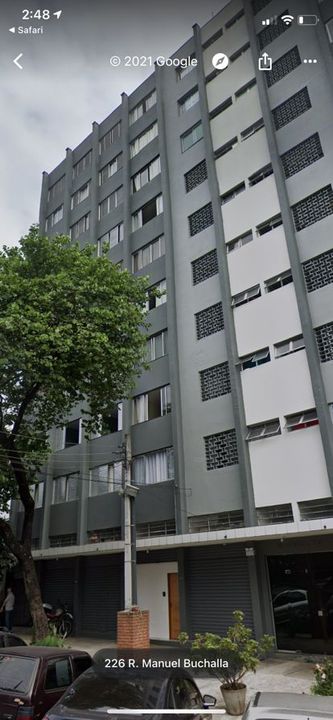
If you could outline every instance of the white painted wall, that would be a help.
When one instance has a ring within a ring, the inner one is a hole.
[[[283,226],[279,226],[262,236],[257,237],[254,235],[253,241],[229,253],[228,254],[228,265],[231,289],[232,295],[242,291],[268,279],[290,268],[290,261],[285,238]]]
[[[138,605],[143,610],[149,610],[150,624],[150,636],[152,639],[165,640],[169,640],[169,615],[168,592],[168,573],[178,572],[178,562],[137,564],[137,585]]]
[[[270,293],[266,293],[260,297],[234,309],[234,315],[236,331],[238,350],[240,356],[246,355],[254,350],[260,349],[277,342],[302,334],[294,287],[292,283]]]
[[[236,237],[245,231],[250,227],[254,227],[280,213],[280,208],[277,193],[274,175],[271,175],[260,183],[244,191],[240,194],[230,201],[222,205],[222,211],[226,240]],[[251,142],[251,137],[242,143],[244,146],[244,155],[247,149],[251,152],[250,145],[246,148],[247,144]],[[253,136],[265,133],[264,127]],[[259,171],[260,166],[256,167]]]
[[[311,409],[315,406],[307,360],[305,350],[301,350],[295,353],[275,359],[271,348],[271,361],[261,366],[242,371],[241,376],[247,425],[259,423],[263,421]]]
[[[207,92],[208,106],[209,110],[213,109],[231,95],[238,89],[255,77],[255,71],[250,48],[231,64],[214,79],[207,84]],[[226,52],[222,47],[222,42],[216,42],[216,46],[219,46],[218,52]],[[232,52],[237,51],[240,46],[233,46]],[[212,65],[207,65],[209,68],[208,74],[214,69]],[[248,124],[246,118],[244,118],[244,130]],[[224,42],[223,47],[226,48],[226,44]]]
[[[283,431],[283,418],[281,418],[282,435],[249,443],[250,456],[254,485],[255,502],[256,507],[267,506],[330,496],[330,491],[325,462],[320,435],[319,427],[317,426],[291,432]]]

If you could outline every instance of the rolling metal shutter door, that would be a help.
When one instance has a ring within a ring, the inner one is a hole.
[[[123,576],[121,564],[111,556],[86,558],[84,564],[83,576],[84,580],[82,586],[80,595],[81,601],[81,621],[84,632],[101,634],[108,633],[113,636],[116,636],[117,618],[117,614],[118,610],[122,609],[122,592]]]
[[[232,621],[232,612],[236,609],[244,610],[246,623],[253,628],[252,606],[246,554],[244,547],[232,548],[216,546],[205,548],[189,549],[186,553],[185,575],[186,579],[186,602],[189,619],[189,625],[190,633],[201,632],[210,632],[224,634],[228,626]]]
[[[74,558],[63,560],[50,560],[41,562],[41,577],[42,597],[43,601],[56,606],[60,603],[67,604],[71,612],[73,609],[74,582],[75,574],[75,562]]]

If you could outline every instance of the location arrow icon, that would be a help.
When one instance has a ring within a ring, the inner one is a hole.
[[[22,70],[23,68],[23,66],[18,62],[23,55],[23,53],[20,53],[13,61],[13,62],[18,68]]]
[[[9,32],[14,33],[16,32],[16,28],[15,27],[11,27],[10,29],[9,27]]]

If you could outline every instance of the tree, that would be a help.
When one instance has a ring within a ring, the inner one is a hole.
[[[3,249],[0,254],[0,510],[7,510],[10,499],[21,499],[24,514],[21,537],[16,537],[8,521],[0,514],[0,536],[8,551],[16,557],[21,567],[36,640],[47,635],[47,621],[43,610],[39,583],[31,551],[34,500],[30,488],[34,485],[50,451],[48,435],[49,428],[63,426],[69,411],[78,404],[82,407],[83,425],[87,434],[98,430],[101,415],[109,413],[110,405],[127,396],[134,385],[135,379],[144,367],[145,339],[142,331],[145,325],[145,307],[147,284],[145,278],[136,278],[111,263],[105,253],[97,259],[91,246],[81,249],[64,236],[49,238],[39,236],[37,227],[33,226],[17,247]]]

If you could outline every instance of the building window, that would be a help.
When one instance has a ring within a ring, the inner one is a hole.
[[[223,35],[223,30],[224,29],[220,28],[215,33],[202,44],[202,49],[205,50],[209,47]]]
[[[186,151],[203,138],[203,134],[202,124],[200,120],[199,122],[181,136],[181,149],[183,153]]]
[[[100,203],[98,207],[98,216],[99,220],[100,220],[111,212],[119,206],[123,201],[123,186],[120,186]]]
[[[229,253],[236,249],[238,249],[244,245],[245,245],[253,240],[253,237],[252,230],[248,231],[228,242],[226,245],[227,252]]]
[[[154,261],[165,255],[165,238],[163,234],[151,242],[141,248],[132,255],[132,266],[133,272],[137,272]]]
[[[202,402],[222,396],[231,392],[231,388],[229,368],[228,362],[225,362],[205,369],[199,372],[200,377],[201,395]]]
[[[228,29],[229,29],[244,16],[244,9],[242,9],[236,13],[230,20],[225,23],[225,28]]]
[[[272,115],[276,131],[281,128],[298,117],[311,108],[311,103],[307,87],[305,87],[272,110]]]
[[[97,244],[97,256],[102,257],[104,245],[108,250],[115,246],[119,243],[123,241],[124,237],[124,226],[122,222],[121,222],[98,239]]]
[[[293,282],[292,274],[290,269],[266,281],[265,282],[265,292],[269,293],[278,289]]]
[[[242,86],[236,91],[235,92],[235,98],[237,99],[248,92],[250,90],[254,87],[256,86],[256,80],[254,77],[253,79],[246,83]]]
[[[178,102],[178,107],[180,115],[186,112],[199,102],[199,92],[197,87],[193,89],[182,98]]]
[[[147,362],[153,361],[167,354],[167,343],[168,333],[167,329],[149,337],[147,341]]]
[[[35,505],[35,509],[40,508],[43,506],[44,491],[44,483],[45,482],[41,481],[29,487],[30,493],[34,501]]]
[[[237,448],[236,433],[234,429],[231,429],[226,431],[204,437],[206,460],[206,466],[208,471],[238,464],[238,457]]]
[[[281,20],[281,16],[287,15],[289,10],[285,10],[277,19],[275,24],[271,24],[267,26],[260,31],[257,36],[259,44],[261,50],[265,48],[269,44],[286,31],[292,24],[288,25]]]
[[[176,68],[176,72],[177,80],[181,80],[189,74],[193,69],[193,68],[197,66],[197,62],[195,59],[195,56],[193,52],[190,57],[190,63],[184,66],[180,66]],[[192,63],[193,59],[195,61],[193,65]]]
[[[90,470],[89,497],[92,497],[116,491],[122,486],[122,462],[117,462],[117,463],[101,465],[95,467]]]
[[[206,205],[193,213],[189,217],[189,222],[190,236],[193,236],[210,226],[214,223],[213,214],[212,204],[211,202]]]
[[[138,210],[132,215],[132,230],[133,232],[143,226],[151,220],[163,212],[163,198],[162,193],[151,200]]]
[[[259,237],[265,234],[282,225],[282,218],[280,213],[272,218],[269,219],[260,224],[261,225],[256,226],[256,233]]]
[[[174,480],[174,459],[173,448],[167,448],[155,452],[151,452],[144,455],[133,457],[132,473],[132,484],[140,486],[154,484],[170,480]]]
[[[266,74],[266,78],[268,87],[272,86],[274,84],[279,81],[284,77],[291,72],[302,63],[297,45],[294,47],[278,59],[277,61],[273,62],[271,71]]]
[[[216,78],[222,71],[215,69],[212,71],[207,75],[205,79],[206,83],[207,84]]]
[[[319,221],[332,214],[333,214],[333,191],[331,185],[328,185],[313,193],[292,206],[292,209],[296,231],[299,231]]]
[[[45,229],[47,230],[52,228],[59,222],[63,219],[63,205],[61,205],[46,218]]]
[[[121,121],[119,121],[103,136],[99,142],[99,154],[103,153],[109,148],[120,138],[121,134]]]
[[[48,191],[48,200],[49,202],[53,200],[59,195],[63,193],[65,188],[65,175],[62,176],[62,177],[51,186],[50,187]]]
[[[199,340],[223,330],[224,326],[222,303],[219,302],[195,314],[196,331],[197,339]]]
[[[261,507],[256,508],[258,523],[259,526],[291,522],[294,522],[294,518],[292,509],[292,505],[289,503],[284,504],[271,506]]]
[[[64,447],[67,448],[80,443],[81,441],[81,422],[80,418],[79,418],[69,422],[65,425],[64,443]]]
[[[49,542],[51,548],[56,547],[65,547],[77,545],[77,536],[75,532],[71,534],[66,534],[53,536],[49,536]]]
[[[218,268],[217,253],[215,248],[209,252],[203,255],[195,260],[191,263],[192,269],[192,275],[193,285],[198,284],[210,278],[218,273]]]
[[[243,131],[241,133],[241,141],[245,141],[246,140],[251,136],[264,127],[264,123],[263,118],[261,118],[258,120]]]
[[[146,302],[146,310],[149,311],[167,302],[166,285],[166,281],[165,279],[150,287],[147,292],[148,298]],[[156,292],[161,293],[159,296]]]
[[[281,155],[281,159],[283,166],[286,178],[290,177],[322,158],[324,154],[320,142],[319,134],[316,133]]]
[[[73,501],[78,498],[79,482],[79,472],[75,472],[70,474],[54,478],[53,483],[53,504]]]
[[[274,344],[275,358],[278,358],[298,351],[305,348],[304,337],[300,335],[285,341],[278,343]]]
[[[122,423],[123,405],[121,401],[120,403],[115,403],[113,407],[110,408],[109,412],[102,414],[100,421],[100,435],[106,435],[121,431],[123,426]]]
[[[72,195],[71,200],[71,208],[72,210],[78,205],[82,202],[89,197],[90,189],[90,181],[86,183]]]
[[[234,138],[233,138],[229,141],[221,146],[221,147],[214,151],[214,159],[218,159],[234,148],[238,143],[238,139],[236,135]]]
[[[209,119],[212,120],[231,106],[233,101],[231,96],[228,98],[211,111],[210,111],[209,115]]]
[[[88,534],[88,539],[89,543],[97,543],[106,542],[110,541],[113,542],[121,540],[121,527],[114,527],[112,528],[105,528],[97,530],[90,531]]]
[[[303,270],[308,293],[312,292],[333,282],[333,250],[328,250],[328,251],[310,259],[303,263]]]
[[[202,515],[192,516],[188,518],[189,522],[189,532],[191,533],[206,532],[231,529],[240,527],[244,527],[244,514],[242,510],[234,510],[216,514]]]
[[[75,240],[85,232],[89,230],[90,217],[90,213],[88,213],[73,225],[71,226],[70,231],[70,236],[72,240]]]
[[[99,186],[103,185],[106,181],[122,168],[122,152],[115,157],[115,158],[102,168],[99,174]]]
[[[158,156],[146,166],[133,176],[131,180],[131,189],[132,193],[135,193],[156,177],[161,171],[160,161],[160,157]]]
[[[73,167],[73,179],[74,179],[80,175],[84,171],[89,167],[91,166],[92,158],[92,152],[90,149]]]
[[[278,417],[276,419],[259,424],[250,426],[248,428],[248,432],[245,440],[252,441],[262,439],[268,437],[272,437],[281,434],[281,430],[280,423]]]
[[[171,413],[171,389],[169,384],[165,386],[152,390],[148,393],[142,394],[133,398],[133,424],[141,423],[146,421],[155,419]]]
[[[155,122],[130,143],[130,158],[134,157],[155,138],[157,137],[158,133],[158,124],[159,123]]]
[[[250,47],[250,44],[251,43],[247,42],[240,48],[231,55],[230,56],[229,58],[230,62],[234,62],[241,57],[244,53],[248,51]]]
[[[319,422],[316,409],[312,409],[303,412],[285,416],[286,422],[285,428],[289,431],[293,431],[302,429],[313,426],[319,424]]]
[[[129,124],[131,125],[135,122],[141,117],[150,109],[156,104],[157,98],[156,94],[156,90],[154,90],[141,101],[130,111],[129,116]]]
[[[166,520],[146,523],[138,523],[136,527],[137,533],[137,538],[145,538],[166,536],[175,535],[176,533],[176,525],[174,519],[170,519]]]
[[[228,191],[221,195],[221,205],[225,204],[229,202],[246,189],[245,182],[241,182],[241,183],[234,187]]]
[[[250,176],[249,176],[248,180],[249,182],[249,186],[251,187],[259,183],[263,180],[268,177],[273,173],[273,169],[271,164],[269,162],[269,164],[265,166]]]
[[[261,365],[266,363],[270,361],[270,356],[269,347],[264,348],[264,349],[251,354],[245,357],[240,358],[240,365],[242,370],[250,369]]]
[[[242,305],[256,299],[261,296],[260,284],[259,284],[242,292],[238,293],[232,297],[232,305],[235,307]]]
[[[315,334],[319,353],[321,362],[327,362],[333,360],[333,322],[324,325],[315,329]]]
[[[207,169],[206,160],[204,159],[184,175],[186,192],[188,193],[207,179]]]
[[[333,497],[323,498],[318,499],[299,502],[298,505],[300,513],[300,517],[301,521],[305,521],[321,519],[328,518],[333,518]]]

